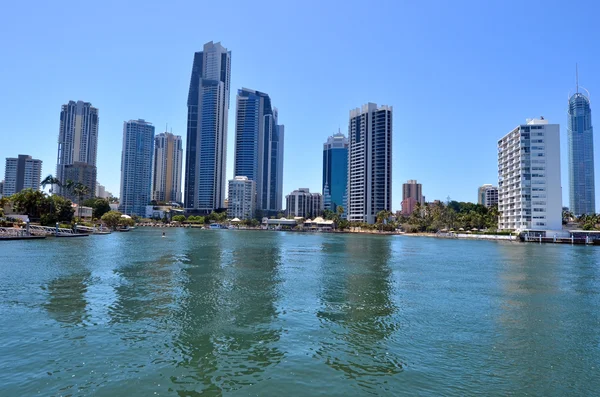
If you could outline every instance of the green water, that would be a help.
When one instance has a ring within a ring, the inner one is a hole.
[[[0,396],[235,396],[492,395],[598,395],[600,386],[600,247],[589,247],[447,240],[414,237],[312,234],[273,232],[168,229],[164,239],[159,229],[137,229],[131,232],[74,239],[0,242]]]

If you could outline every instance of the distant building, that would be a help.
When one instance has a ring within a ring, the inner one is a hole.
[[[73,164],[76,162],[88,164],[88,165],[96,168],[99,118],[98,115],[98,109],[92,106],[90,102],[76,101],[70,101],[61,108],[56,176],[64,185],[69,178],[65,173],[65,167]],[[56,193],[67,197],[70,193],[63,187],[59,186],[52,187]],[[94,195],[96,188],[96,181],[94,179],[88,187]],[[90,170],[85,171],[91,174]]]
[[[271,214],[273,215],[282,210],[283,182],[284,126],[278,123],[278,110],[272,104],[268,94],[245,88],[238,90],[236,101],[236,125],[234,171],[235,176],[245,176],[256,182],[256,208],[260,210],[266,215]]]
[[[310,193],[309,188],[299,188],[301,189],[295,190],[286,196],[286,216],[291,217],[295,217],[312,218],[321,215],[323,210],[323,201],[321,193]]]
[[[102,185],[98,183],[96,185],[96,197],[101,198],[107,199],[113,197],[112,193],[106,191],[105,186]]]
[[[568,143],[569,197],[569,207],[575,216],[586,214],[595,214],[595,195],[594,150],[593,130],[589,94],[584,88],[582,93],[577,81],[577,92],[570,97],[568,105],[568,124],[567,133]]]
[[[348,173],[348,140],[341,132],[329,137],[323,148],[323,177],[322,186],[324,205],[324,209],[330,210],[336,213],[338,206],[342,206],[344,209],[343,219],[346,217]]]
[[[94,197],[96,188],[95,186],[97,177],[96,172],[96,166],[83,162],[76,162],[63,166],[63,177],[65,178],[63,184],[69,181],[76,183],[80,183],[89,189],[89,193],[83,196],[83,201]],[[62,189],[62,196],[74,202],[78,202],[79,198],[73,191],[67,191],[66,189]]]
[[[4,197],[3,196],[4,184],[4,180],[3,180],[1,181],[0,182],[0,198]]]
[[[154,153],[153,182],[152,184],[153,188],[152,199],[158,202],[181,202],[182,156],[183,158],[182,142],[181,137],[165,132],[155,136]]]
[[[155,127],[150,123],[142,119],[124,122],[123,135],[123,143],[121,167],[121,177],[120,200],[119,211],[128,215],[136,215],[141,217],[145,215],[145,209],[151,200],[152,162]]]
[[[409,180],[403,184],[402,207],[401,215],[409,216],[413,212],[416,205],[418,203],[422,205],[425,203],[425,198],[422,194],[422,185],[415,180]]]
[[[392,106],[378,106],[373,103],[368,103],[360,109],[355,109],[350,112],[349,127],[349,146],[347,202],[347,219],[351,221],[374,223],[379,212],[383,210],[391,211],[392,205]]]
[[[245,176],[237,176],[233,179],[229,180],[228,193],[228,200],[227,215],[229,219],[237,218],[241,220],[250,219],[254,217],[255,210],[256,186],[254,181]]]
[[[401,214],[405,216],[409,216],[413,213],[415,209],[417,204],[419,203],[415,198],[411,197],[408,197],[401,202],[402,211],[401,209]]]
[[[499,196],[498,201],[499,220],[498,224],[499,230],[520,230],[527,229],[550,230],[562,230],[562,202],[560,168],[560,140],[558,124],[548,124],[548,120],[540,119],[528,119],[526,124],[518,126],[498,141]]]
[[[498,192],[499,192],[498,188],[490,184],[484,184],[478,188],[478,204],[483,205],[489,208],[493,206],[498,204]]]
[[[226,182],[227,128],[228,124],[231,58],[231,53],[219,43],[211,42],[204,44],[203,51],[195,53],[192,70],[187,103],[188,107],[184,201],[186,210],[191,213],[207,214],[224,206]]]
[[[169,219],[176,215],[183,215],[184,211],[181,207],[177,206],[167,205],[146,205],[145,208],[145,218],[154,219],[158,219],[162,220],[165,216]]]
[[[5,169],[5,175],[2,195],[9,196],[29,188],[36,190],[39,190],[41,181],[41,175],[42,161],[35,159],[27,155],[18,155],[18,158],[6,158]]]

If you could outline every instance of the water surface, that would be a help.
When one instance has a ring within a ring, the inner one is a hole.
[[[74,239],[2,242],[0,248],[0,395],[87,396],[241,396],[486,395],[596,395],[600,389],[600,247],[590,247],[451,240],[394,236],[343,235],[245,231],[168,229],[164,239],[160,229],[137,229],[131,232]]]

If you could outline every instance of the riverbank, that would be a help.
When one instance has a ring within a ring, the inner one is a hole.
[[[478,234],[456,233],[426,233],[421,232],[417,233],[400,233],[401,235],[406,236],[425,237],[429,237],[449,239],[459,239],[482,240],[491,240],[498,241],[496,240],[509,241],[518,241],[518,236],[512,235],[494,235]]]

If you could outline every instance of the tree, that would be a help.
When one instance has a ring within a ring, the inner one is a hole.
[[[43,207],[49,204],[46,200],[46,194],[38,190],[29,189],[25,189],[11,196],[10,199],[13,203],[13,208],[18,212],[22,212],[26,214],[31,218],[35,219],[39,219],[42,213],[49,210]]]
[[[108,200],[103,198],[94,198],[83,201],[83,206],[91,207],[93,211],[93,219],[99,219],[106,213],[110,211],[110,205]]]
[[[117,226],[119,226],[122,218],[121,217],[122,214],[120,212],[111,210],[103,215],[101,218],[102,222],[103,222],[109,227],[115,230]]]
[[[62,185],[61,181],[57,178],[55,178],[52,174],[48,174],[44,180],[42,180],[41,185],[45,190],[46,186],[50,185],[50,193],[53,193],[53,186],[62,186]]]
[[[72,191],[77,197],[78,199],[78,217],[81,218],[81,204],[83,200],[83,197],[89,194],[90,190],[87,186],[79,182],[73,184]]]
[[[176,215],[172,217],[172,221],[179,222],[185,222],[186,220],[186,219],[185,215]]]

